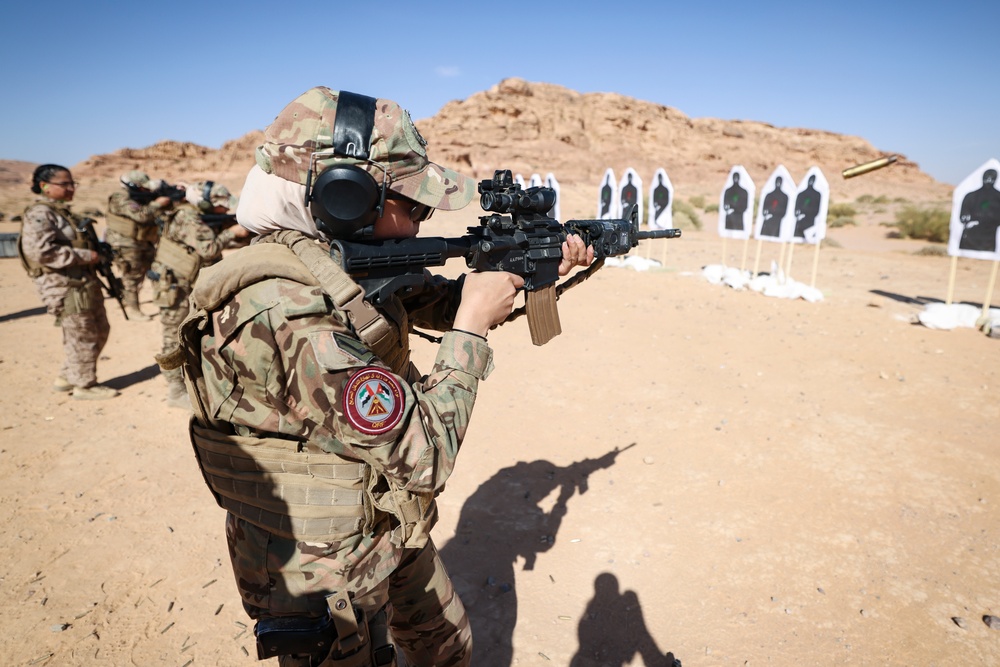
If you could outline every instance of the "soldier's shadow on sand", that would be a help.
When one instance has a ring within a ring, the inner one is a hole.
[[[0,323],[18,319],[43,315],[47,312],[45,307],[37,307],[35,308],[28,309],[8,314],[0,315]]]
[[[575,494],[588,492],[587,479],[592,472],[613,465],[618,449],[596,459],[587,459],[562,467],[545,460],[522,462],[501,470],[481,485],[465,503],[460,515],[455,536],[440,548],[440,554],[469,615],[473,636],[474,654],[472,663],[478,667],[511,667],[513,654],[512,644],[518,609],[516,574],[519,559],[523,559],[523,570],[533,570],[538,555],[548,550],[554,545],[561,522],[568,510],[568,502]],[[559,496],[548,512],[539,503],[557,492]]]
[[[102,383],[105,385],[120,391],[132,386],[149,380],[156,377],[161,373],[158,364],[151,365],[136,371],[110,379]]]
[[[618,579],[612,574],[607,572],[599,574],[594,583],[594,594],[578,626],[579,648],[569,667],[623,667],[632,663],[634,657],[639,654],[645,667],[681,667],[680,661],[670,652],[662,652],[647,628],[637,594],[632,590],[620,591]]]

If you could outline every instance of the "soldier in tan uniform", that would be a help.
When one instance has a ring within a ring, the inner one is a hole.
[[[115,262],[122,278],[124,307],[130,321],[148,320],[152,318],[142,313],[139,307],[138,292],[154,258],[160,234],[157,218],[165,213],[171,206],[172,200],[166,196],[157,196],[150,188],[150,177],[142,171],[132,170],[121,176],[122,189],[110,195],[108,202],[106,239],[115,252]]]
[[[41,197],[26,209],[18,242],[19,255],[48,312],[56,317],[56,324],[62,327],[65,360],[53,386],[56,391],[71,392],[74,399],[106,399],[119,395],[115,389],[97,384],[96,363],[108,339],[110,328],[106,314],[101,286],[94,267],[102,259],[98,250],[81,230],[81,219],[69,211],[69,204],[75,192],[75,184],[69,170],[59,165],[47,164],[37,167],[33,174],[31,190]]]
[[[330,255],[330,240],[411,238],[435,209],[455,210],[468,204],[476,189],[473,180],[428,161],[424,142],[405,111],[392,101],[315,87],[292,101],[269,126],[241,195],[237,216],[241,225],[262,236],[202,272],[191,296],[192,314],[180,328],[181,351],[166,363],[183,363],[194,412],[190,433],[202,472],[218,503],[228,511],[226,532],[236,582],[248,615],[257,620],[258,657],[278,656],[281,666],[396,665],[395,650],[410,666],[470,665],[472,640],[468,619],[429,534],[437,518],[435,499],[452,473],[480,384],[494,368],[486,333],[510,313],[522,278],[505,272],[471,273],[453,281],[425,274],[424,285],[372,307],[362,290]],[[414,326],[444,331],[429,375],[421,375],[409,360],[408,336]],[[562,274],[593,259],[577,236],[563,246]],[[293,640],[289,627],[297,627],[310,641]]]
[[[158,306],[162,329],[162,355],[170,355],[177,347],[177,328],[189,313],[188,296],[201,268],[212,264],[221,259],[223,249],[230,240],[249,237],[249,231],[237,225],[224,230],[217,235],[212,228],[201,221],[204,214],[226,214],[234,205],[235,199],[224,185],[209,181],[196,183],[189,187],[186,201],[177,205],[166,216],[162,234],[149,275],[153,280],[154,304]],[[168,405],[191,408],[180,368],[162,371],[168,383]]]

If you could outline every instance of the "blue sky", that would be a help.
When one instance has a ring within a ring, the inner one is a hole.
[[[224,3],[70,2],[10,3],[4,11],[4,35],[0,42],[0,158],[72,165],[92,155],[169,139],[214,147],[267,125],[287,102],[311,86],[321,85],[395,99],[418,119],[435,115],[445,103],[487,89],[507,77],[558,84],[582,92],[613,92],[677,108],[688,116],[762,121],[781,127],[805,127],[864,137],[882,152],[904,154],[937,179],[954,185],[991,157],[1000,158],[1000,2],[908,3],[855,2],[771,3],[635,1],[622,3],[557,2],[521,3],[437,3],[301,1]]]

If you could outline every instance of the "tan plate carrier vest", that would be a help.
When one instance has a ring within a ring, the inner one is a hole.
[[[192,294],[192,312],[180,327],[180,349],[173,355],[158,360],[165,370],[183,365],[194,412],[190,425],[191,440],[202,472],[219,505],[240,518],[281,537],[303,541],[330,542],[371,530],[389,514],[391,524],[390,539],[398,546],[415,549],[424,546],[436,517],[432,495],[412,494],[378,472],[377,460],[349,461],[306,442],[304,452],[296,439],[234,436],[231,424],[214,420],[204,401],[207,393],[200,363],[201,335],[211,324],[211,312],[240,290],[264,279],[283,278],[307,285],[317,285],[347,317],[356,334],[376,356],[398,374],[410,380],[416,374],[409,361],[407,331],[401,332],[363,298],[365,293],[318,244],[299,232],[283,231],[263,237],[224,260],[225,270],[203,272]],[[363,459],[367,450],[357,447]]]
[[[140,224],[133,220],[124,216],[108,211],[106,215],[107,228],[137,241],[156,244],[160,237],[160,233],[158,225],[154,223],[146,224]]]

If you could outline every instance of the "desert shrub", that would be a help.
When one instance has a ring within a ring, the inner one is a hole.
[[[847,226],[855,226],[856,224],[855,220],[850,217],[837,217],[833,218],[829,218],[827,225],[830,228],[835,228]]]
[[[884,195],[875,196],[870,194],[865,194],[860,196],[856,199],[856,203],[863,204],[885,204],[890,202],[889,198]]]
[[[673,223],[679,227],[683,227],[685,219],[696,230],[702,229],[702,223],[695,209],[689,204],[681,200],[675,200],[673,208]]]
[[[947,245],[931,245],[929,246],[925,246],[913,254],[921,256],[947,256]]]
[[[703,208],[706,213],[717,213],[719,210],[719,206],[716,202],[708,205]]]
[[[842,244],[834,239],[829,237],[825,237],[821,242],[821,247],[836,248],[842,248]]]
[[[893,203],[900,204],[909,204],[909,200],[903,197],[897,197],[893,199]]]
[[[831,203],[828,210],[828,216],[834,218],[842,217],[845,218],[854,218],[857,214],[857,210],[849,204],[843,203]]]
[[[705,197],[701,195],[694,195],[689,198],[689,202],[694,208],[699,209],[704,209],[705,205]]]
[[[900,237],[905,238],[926,240],[937,243],[947,242],[949,235],[950,215],[948,211],[938,208],[923,209],[916,206],[908,205],[901,210],[896,212],[894,223],[882,223],[886,226],[894,228]]]

